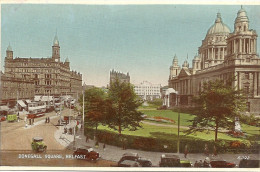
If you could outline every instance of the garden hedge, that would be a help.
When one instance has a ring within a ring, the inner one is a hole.
[[[177,135],[173,135],[173,137],[171,140],[158,138],[146,137],[137,136],[129,135],[123,135],[122,133],[120,137],[118,133],[115,133],[110,131],[102,130],[98,130],[96,134],[96,138],[99,142],[120,147],[124,147],[134,149],[147,151],[162,152],[177,152],[177,144],[178,140]],[[204,153],[205,144],[207,144],[210,153],[213,153],[214,145],[216,148],[218,153],[232,152],[237,153],[246,152],[250,151],[250,153],[259,153],[259,144],[255,142],[245,141],[242,142],[238,141],[221,140],[215,143],[214,141],[207,141],[186,136],[180,136],[180,152],[183,153],[187,144],[189,153]],[[95,129],[89,128],[85,128],[85,135],[93,139],[95,133]]]

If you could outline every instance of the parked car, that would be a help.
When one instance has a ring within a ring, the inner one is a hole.
[[[180,166],[183,167],[193,167],[192,163],[188,160],[180,160]]]
[[[219,158],[214,158],[210,160],[210,164],[212,168],[232,168],[236,166],[236,164],[229,162],[225,161],[227,160],[222,160],[224,159],[217,157]]]
[[[2,115],[0,117],[0,122],[5,121],[6,120],[6,116]]]
[[[159,163],[159,166],[162,167],[181,167],[180,160],[179,156],[171,154],[163,154],[162,156],[161,154],[161,159]]]
[[[151,167],[152,165],[152,163],[150,159],[148,159],[140,157],[139,156],[137,153],[127,153],[123,154],[122,158],[119,160],[118,165],[119,167],[122,161],[123,162],[125,160],[129,160],[138,162],[142,167]]]
[[[142,167],[142,165],[138,162],[134,160],[125,160],[121,161],[118,165],[118,167]]]
[[[239,164],[239,168],[260,168],[259,164],[260,164],[259,162],[260,160],[255,158],[256,159],[244,159],[240,160]]]
[[[93,148],[89,147],[80,147],[75,150],[77,151],[74,151],[73,156],[75,157],[79,156],[83,156],[86,157],[82,159],[88,160],[93,160],[95,161],[99,159],[100,157],[99,153],[94,151]],[[83,158],[79,158],[81,159]]]
[[[32,140],[31,146],[33,151],[40,152],[46,152],[47,148],[47,147],[43,141],[43,138],[41,137],[34,137]]]

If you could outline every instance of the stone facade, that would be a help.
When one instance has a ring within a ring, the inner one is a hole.
[[[147,81],[143,81],[142,83],[134,85],[134,90],[136,94],[144,100],[152,100],[156,98],[161,98],[161,94],[160,91],[161,85],[159,84],[153,84]]]
[[[5,73],[15,78],[28,79],[33,80],[35,87],[35,95],[50,95],[54,96],[67,95],[71,95],[76,97],[77,92],[82,92],[82,74],[75,71],[70,71],[70,63],[68,58],[63,62],[61,62],[60,57],[60,48],[58,38],[56,34],[55,36],[52,48],[52,57],[48,58],[21,58],[19,57],[13,58],[13,52],[11,46],[9,45],[6,51],[5,66]]]
[[[130,83],[130,77],[129,73],[126,74],[116,71],[113,69],[114,70],[110,71],[110,84],[113,82],[117,79],[120,81],[118,82],[123,82]]]
[[[260,59],[257,53],[257,34],[255,30],[249,29],[249,22],[246,11],[242,8],[238,11],[234,26],[234,30],[231,34],[229,29],[222,21],[220,14],[218,13],[214,25],[210,27],[206,36],[199,48],[199,54],[194,57],[192,68],[189,68],[187,60],[184,63],[181,69],[176,62],[178,57],[174,57],[174,62],[170,69],[170,75],[168,83],[170,89],[171,87],[178,92],[178,101],[172,99],[171,105],[175,106],[178,103],[183,106],[188,106],[192,105],[191,101],[193,96],[198,94],[202,88],[203,82],[216,79],[221,79],[225,80],[233,76],[237,79],[233,82],[233,86],[238,89],[243,89],[247,92],[248,98],[248,112],[256,114],[260,114]]]
[[[1,75],[0,96],[0,103],[3,104],[9,104],[11,107],[15,105],[17,99],[32,99],[34,96],[34,83],[32,79],[20,78],[15,78],[12,76],[7,74],[3,74],[1,71]]]

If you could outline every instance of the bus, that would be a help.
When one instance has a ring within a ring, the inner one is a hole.
[[[46,111],[46,103],[44,102],[38,101],[40,102],[34,102],[28,103],[28,109],[29,115],[34,117],[35,118],[42,116],[44,116]]]

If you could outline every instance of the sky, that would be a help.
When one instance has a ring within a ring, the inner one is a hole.
[[[176,54],[181,66],[186,58],[191,66],[193,59],[206,35],[207,31],[214,23],[217,12],[220,12],[224,23],[233,31],[235,18],[241,5],[178,5],[174,4],[168,5],[101,5],[37,4],[1,4],[1,70],[4,70],[4,60],[6,49],[10,43],[14,53],[14,57],[51,57],[53,40],[57,30],[60,46],[61,60],[64,61],[68,57],[70,61],[71,70],[75,70],[83,74],[83,80],[87,85],[106,86],[109,81],[109,73],[112,69],[125,73],[129,72],[131,79],[131,83],[138,84],[143,81],[148,81],[155,84],[167,85],[169,76],[169,67],[171,66],[174,55]],[[243,7],[247,12],[250,22],[250,28],[256,30],[259,35],[260,31],[260,6],[254,5],[244,5]],[[260,43],[258,43],[258,50],[260,50]]]

